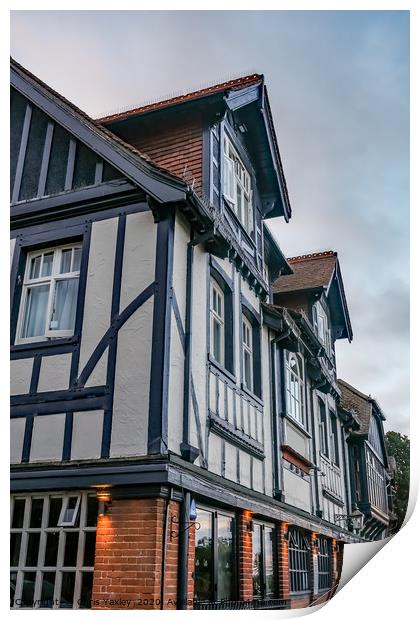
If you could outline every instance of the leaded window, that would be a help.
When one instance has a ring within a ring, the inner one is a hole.
[[[253,374],[254,359],[253,358],[253,348],[252,325],[245,315],[242,315],[242,339],[243,361],[243,367],[244,383],[245,387],[252,391],[254,387]]]
[[[331,443],[332,459],[335,465],[338,467],[340,466],[339,445],[338,424],[338,420],[336,414],[330,410],[330,415],[331,437]]]
[[[236,596],[235,577],[235,563],[234,546],[235,524],[234,517],[226,513],[209,509],[197,508],[197,522],[201,525],[196,534],[195,550],[194,597],[196,601],[210,601],[235,600]]]
[[[369,502],[384,513],[387,513],[388,506],[386,484],[385,471],[383,466],[371,450],[366,445],[366,453],[367,475],[369,498]]]
[[[301,355],[289,351],[285,351],[285,367],[286,389],[286,410],[289,415],[303,425],[305,425],[305,402],[303,361]]]
[[[331,545],[328,539],[323,537],[319,537],[318,542],[318,552],[317,556],[318,568],[318,590],[330,589],[331,585]]]
[[[275,595],[275,568],[274,552],[275,530],[274,526],[254,522],[253,526],[252,543],[252,555],[253,561],[252,565],[253,585],[253,596],[256,598],[273,598]]]
[[[247,232],[251,233],[253,229],[253,216],[252,201],[251,178],[238,153],[225,132],[223,142],[223,194],[225,199]]]
[[[23,282],[21,304],[18,325],[18,335],[17,342],[29,342],[43,340],[50,338],[71,336],[74,332],[77,304],[82,248],[80,244],[76,244],[32,252],[28,253]]]
[[[211,354],[218,363],[224,364],[225,330],[225,313],[224,292],[215,280],[211,279],[211,301],[210,312],[211,316],[210,325],[210,341],[211,339],[210,350]]]
[[[64,608],[71,609],[90,608],[93,579],[98,508],[96,494],[82,493],[60,493],[24,495],[12,496],[10,561],[11,569],[11,606],[15,608],[29,608],[33,609],[46,608]]]
[[[290,587],[291,592],[304,592],[309,590],[310,550],[310,543],[306,534],[300,530],[295,528],[291,528],[289,540],[289,565]]]

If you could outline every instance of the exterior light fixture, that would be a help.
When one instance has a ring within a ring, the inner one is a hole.
[[[170,539],[172,542],[172,539],[179,536],[183,532],[191,528],[191,527],[195,527],[196,530],[200,529],[201,525],[199,522],[196,522],[197,516],[195,500],[191,499],[189,511],[188,516],[189,520],[189,524],[185,528],[177,530],[173,529],[173,524],[180,524],[179,516],[175,515],[171,515],[171,522]]]
[[[254,530],[254,523],[252,519],[247,522],[246,528],[248,532],[253,532]]]
[[[342,514],[334,514],[334,520],[336,523],[340,521],[345,521],[347,526],[350,531],[357,533],[363,528],[364,519],[364,515],[359,510],[355,509],[350,515]]]
[[[97,490],[96,496],[98,500],[98,516],[103,516],[105,515],[110,504],[112,499],[111,494],[108,488],[101,488]]]

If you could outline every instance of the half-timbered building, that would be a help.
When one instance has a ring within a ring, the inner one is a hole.
[[[329,597],[338,583],[343,543],[363,540],[350,520],[354,497],[347,492],[348,447],[337,405],[340,392],[335,371],[334,340],[353,337],[337,257],[333,252],[317,257],[287,260],[267,228],[266,221],[275,217],[281,227],[290,219],[291,209],[264,78],[253,75],[95,121],[12,60],[11,69],[11,538],[11,604],[16,608],[282,608],[316,604]],[[309,286],[295,286],[306,270],[321,275]]]

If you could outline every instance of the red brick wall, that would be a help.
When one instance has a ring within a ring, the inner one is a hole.
[[[249,529],[249,525],[252,521],[252,513],[245,511],[240,514],[238,519],[239,559],[239,600],[252,600],[253,596],[252,561],[252,533]]]
[[[151,499],[127,499],[113,500],[107,513],[98,519],[96,543],[93,591],[92,590],[93,608],[100,609],[159,609],[161,605],[161,589],[162,555],[166,501],[163,497]],[[178,535],[170,539],[170,530],[179,531],[176,523],[171,524],[171,516],[179,517],[179,504],[170,500],[169,510],[166,559],[164,574],[164,608],[176,609],[178,562]]]
[[[153,161],[178,176],[183,177],[186,169],[187,171],[186,181],[191,184],[193,178],[195,179],[194,188],[197,193],[201,194],[202,182],[202,162],[203,134],[201,120],[196,116],[171,119],[158,123],[154,123],[151,128],[142,128],[134,135],[124,136],[125,140],[135,146],[139,151],[148,155]]]
[[[290,599],[289,567],[288,541],[286,537],[288,529],[288,523],[280,523],[277,532],[278,537],[277,541],[278,571],[278,596],[282,599]]]

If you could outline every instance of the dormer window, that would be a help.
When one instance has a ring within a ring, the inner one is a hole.
[[[313,325],[316,333],[326,349],[328,354],[332,354],[332,347],[330,331],[328,324],[328,318],[326,312],[319,301],[314,304],[313,309]]]
[[[250,234],[253,229],[253,218],[252,201],[251,178],[246,168],[231,141],[225,133],[223,139],[223,192],[224,198],[234,212],[246,231]]]

